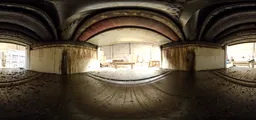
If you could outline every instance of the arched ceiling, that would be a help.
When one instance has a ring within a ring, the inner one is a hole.
[[[173,21],[166,17],[159,14],[147,11],[141,10],[116,10],[114,11],[110,11],[101,13],[94,16],[84,22],[78,27],[77,31],[74,35],[73,40],[85,41],[92,36],[103,31],[120,27],[140,27],[145,29],[149,29],[159,33],[166,37],[168,37],[171,41],[175,41],[184,40],[182,33],[179,28]]]
[[[81,33],[79,38],[76,38],[80,41],[86,41],[90,38],[105,31],[117,28],[128,27],[138,27],[151,30],[161,34],[162,35],[170,39],[170,40],[177,41],[181,39],[174,33],[174,31],[164,24],[161,23],[151,19],[148,19],[140,17],[120,17],[116,18],[116,17],[114,18],[106,19],[94,24],[86,29]],[[142,21],[144,22],[139,22]]]
[[[128,27],[126,28],[118,28],[113,30],[109,30],[95,36],[89,39],[88,42],[94,44],[101,46],[123,43],[148,43],[158,45],[162,45],[171,42],[168,38],[156,32],[149,30],[141,28],[134,28]]]
[[[5,42],[14,43],[19,42],[27,44],[36,44],[37,42],[50,41],[55,41],[59,40],[58,35],[57,26],[58,28],[60,24],[58,15],[54,14],[57,10],[53,4],[49,2],[43,1],[38,1],[38,3],[34,2],[33,1],[29,2],[24,1],[24,2],[12,0],[4,0],[0,2],[0,30],[2,35],[1,35],[0,39]]]
[[[67,1],[66,6],[72,9],[69,9],[66,16],[67,18],[65,24],[63,25],[62,32],[62,38],[65,40],[70,40],[77,39],[78,35],[74,35],[73,33],[77,34],[76,33],[77,30],[79,35],[80,34],[78,30],[77,29],[81,30],[81,26],[85,28],[93,23],[97,22],[106,18],[126,16],[136,17],[153,18],[152,16],[156,16],[157,18],[162,17],[160,18],[166,21],[164,21],[165,23],[168,18],[168,21],[175,22],[179,22],[179,15],[181,11],[182,7],[182,5],[169,1],[165,0],[161,1],[147,0],[118,0],[120,1],[112,0],[105,1],[101,0],[97,0],[95,1],[89,0],[85,2],[80,0],[76,0],[76,2],[71,1]],[[76,7],[74,9],[74,6],[78,6]]]
[[[154,44],[158,44],[169,43],[169,44],[178,43],[196,42],[211,43],[224,45],[255,41],[252,34],[255,29],[256,17],[256,0],[220,0],[216,1],[204,0],[117,0],[85,0],[67,0],[63,1],[49,0],[32,0],[28,1],[12,0],[0,0],[0,33],[13,38],[4,41],[19,41],[28,44],[33,44],[55,42],[89,42],[96,45],[119,43],[117,38],[122,39],[133,35],[131,42],[139,42],[145,42],[150,38]],[[11,34],[18,34],[19,38],[11,37]],[[109,39],[101,42],[102,36]],[[160,39],[155,41],[148,36]],[[136,32],[142,35],[136,35]],[[138,39],[133,38],[136,36]]]

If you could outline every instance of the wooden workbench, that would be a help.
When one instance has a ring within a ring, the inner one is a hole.
[[[135,63],[133,62],[114,62],[112,63],[115,67],[115,69],[117,69],[117,65],[130,65],[131,67],[131,69],[133,69],[133,65],[135,65]]]

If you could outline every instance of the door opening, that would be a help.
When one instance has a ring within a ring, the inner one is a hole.
[[[255,64],[256,53],[255,51],[256,47],[255,45],[256,43],[242,43],[244,44],[240,44],[229,46],[227,46],[227,56],[226,61],[227,67],[241,67],[254,68],[256,67]]]
[[[21,45],[6,43],[0,43],[0,68],[25,68],[26,58],[26,53],[25,55],[26,49],[26,47]]]

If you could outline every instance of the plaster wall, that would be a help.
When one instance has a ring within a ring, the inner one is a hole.
[[[192,45],[190,46],[183,46],[163,48],[162,51],[162,68],[163,68],[188,71],[193,70],[198,71],[203,70],[207,70],[216,69],[225,68],[225,50],[221,48],[207,47],[205,47]]]
[[[196,62],[195,67],[197,71],[201,70],[205,70],[218,69],[225,68],[225,50],[223,49],[207,48],[197,48],[196,50],[195,48],[196,58]]]
[[[44,48],[32,50],[30,52],[30,70],[36,71],[40,72],[51,73],[61,74],[61,67],[62,53],[64,48],[60,47],[53,47],[51,48]]]
[[[68,74],[71,74],[84,72],[96,70],[100,68],[100,63],[98,59],[97,61],[97,51],[96,49],[82,48],[71,48],[71,47],[65,50],[67,50],[67,59],[68,57],[67,64],[67,70]]]
[[[62,74],[62,73],[67,74],[71,74],[85,72],[92,70],[97,69],[100,67],[99,61],[97,59],[97,50],[93,48],[84,47],[68,46],[47,46],[45,47],[41,47],[34,49],[33,48],[30,52],[30,70],[41,72],[49,73]]]

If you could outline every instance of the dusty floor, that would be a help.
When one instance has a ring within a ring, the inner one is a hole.
[[[38,74],[36,73],[37,72],[27,71],[23,69],[18,69],[20,68],[13,69],[1,68],[0,71],[0,82],[8,82],[21,80],[32,77],[36,75]]]
[[[119,80],[134,80],[145,79],[153,77],[158,76],[165,73],[171,71],[167,69],[153,68],[140,68],[136,69],[122,68],[114,69],[116,68],[103,68],[96,71],[92,71],[87,73],[87,74],[91,74],[95,76],[101,77],[106,79]]]
[[[98,120],[111,119],[125,120],[136,119],[163,120],[178,119],[176,120],[219,119],[256,119],[255,110],[256,112],[256,89],[254,85],[255,79],[255,70],[242,68],[231,68],[219,70],[196,72],[194,75],[186,72],[174,71],[162,78],[156,81],[148,83],[136,85],[119,85],[105,82],[89,77],[85,74],[77,74],[70,76],[63,76],[50,74],[32,73],[39,76],[25,82],[19,84],[3,85],[0,88],[0,120],[12,119],[15,120],[21,119],[34,120],[40,119],[53,120]]]

